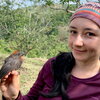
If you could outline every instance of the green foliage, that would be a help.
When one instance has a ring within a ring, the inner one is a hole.
[[[51,9],[47,6],[37,6],[22,8],[21,9],[19,8],[15,10],[11,10],[9,7],[6,9],[2,8],[4,7],[2,5],[0,11],[2,15],[0,15],[0,41],[2,41],[0,44],[1,49],[0,50],[2,52],[4,51],[9,53],[16,49],[26,52],[28,57],[49,57],[47,58],[54,56],[60,51],[68,51],[67,42],[63,41],[58,38],[59,32],[59,26],[63,27],[68,25],[67,24],[71,15],[70,13],[66,13],[65,11],[59,11]]]
[[[8,43],[4,41],[6,40],[0,40],[0,52],[7,54],[8,53],[12,51],[10,50],[12,49],[8,48]]]

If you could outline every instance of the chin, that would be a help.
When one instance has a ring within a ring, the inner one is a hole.
[[[73,55],[75,59],[75,60],[82,61],[87,61],[88,60],[88,56],[84,54],[85,55],[77,54],[73,53]]]

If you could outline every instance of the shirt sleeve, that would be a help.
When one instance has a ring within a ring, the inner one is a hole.
[[[46,73],[50,72],[51,70],[51,60],[53,59],[49,59],[44,65],[42,69],[41,69],[35,82],[32,87],[28,93],[29,94],[27,94],[23,96],[20,91],[19,94],[16,100],[38,100],[38,98],[40,95],[40,91],[42,91],[45,84],[45,81]],[[4,98],[3,96],[3,100],[7,100]],[[48,72],[46,72],[47,70]]]

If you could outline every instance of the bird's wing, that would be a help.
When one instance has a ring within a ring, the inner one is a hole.
[[[4,77],[7,73],[13,71],[11,70],[16,70],[21,66],[22,62],[18,62],[20,61],[16,59],[17,60],[12,59],[14,60],[10,60],[3,64],[3,65],[0,71],[0,79]]]
[[[9,65],[6,66],[8,67],[2,67],[0,71],[0,80],[2,78],[7,74],[9,74],[7,73],[13,70],[13,69],[14,68]]]

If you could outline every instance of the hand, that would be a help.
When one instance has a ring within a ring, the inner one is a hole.
[[[11,100],[15,100],[17,97],[18,96],[20,87],[19,82],[19,73],[16,71],[11,71],[13,72],[9,72],[5,77],[1,79],[0,85],[0,89],[2,93],[2,94],[6,99]]]

